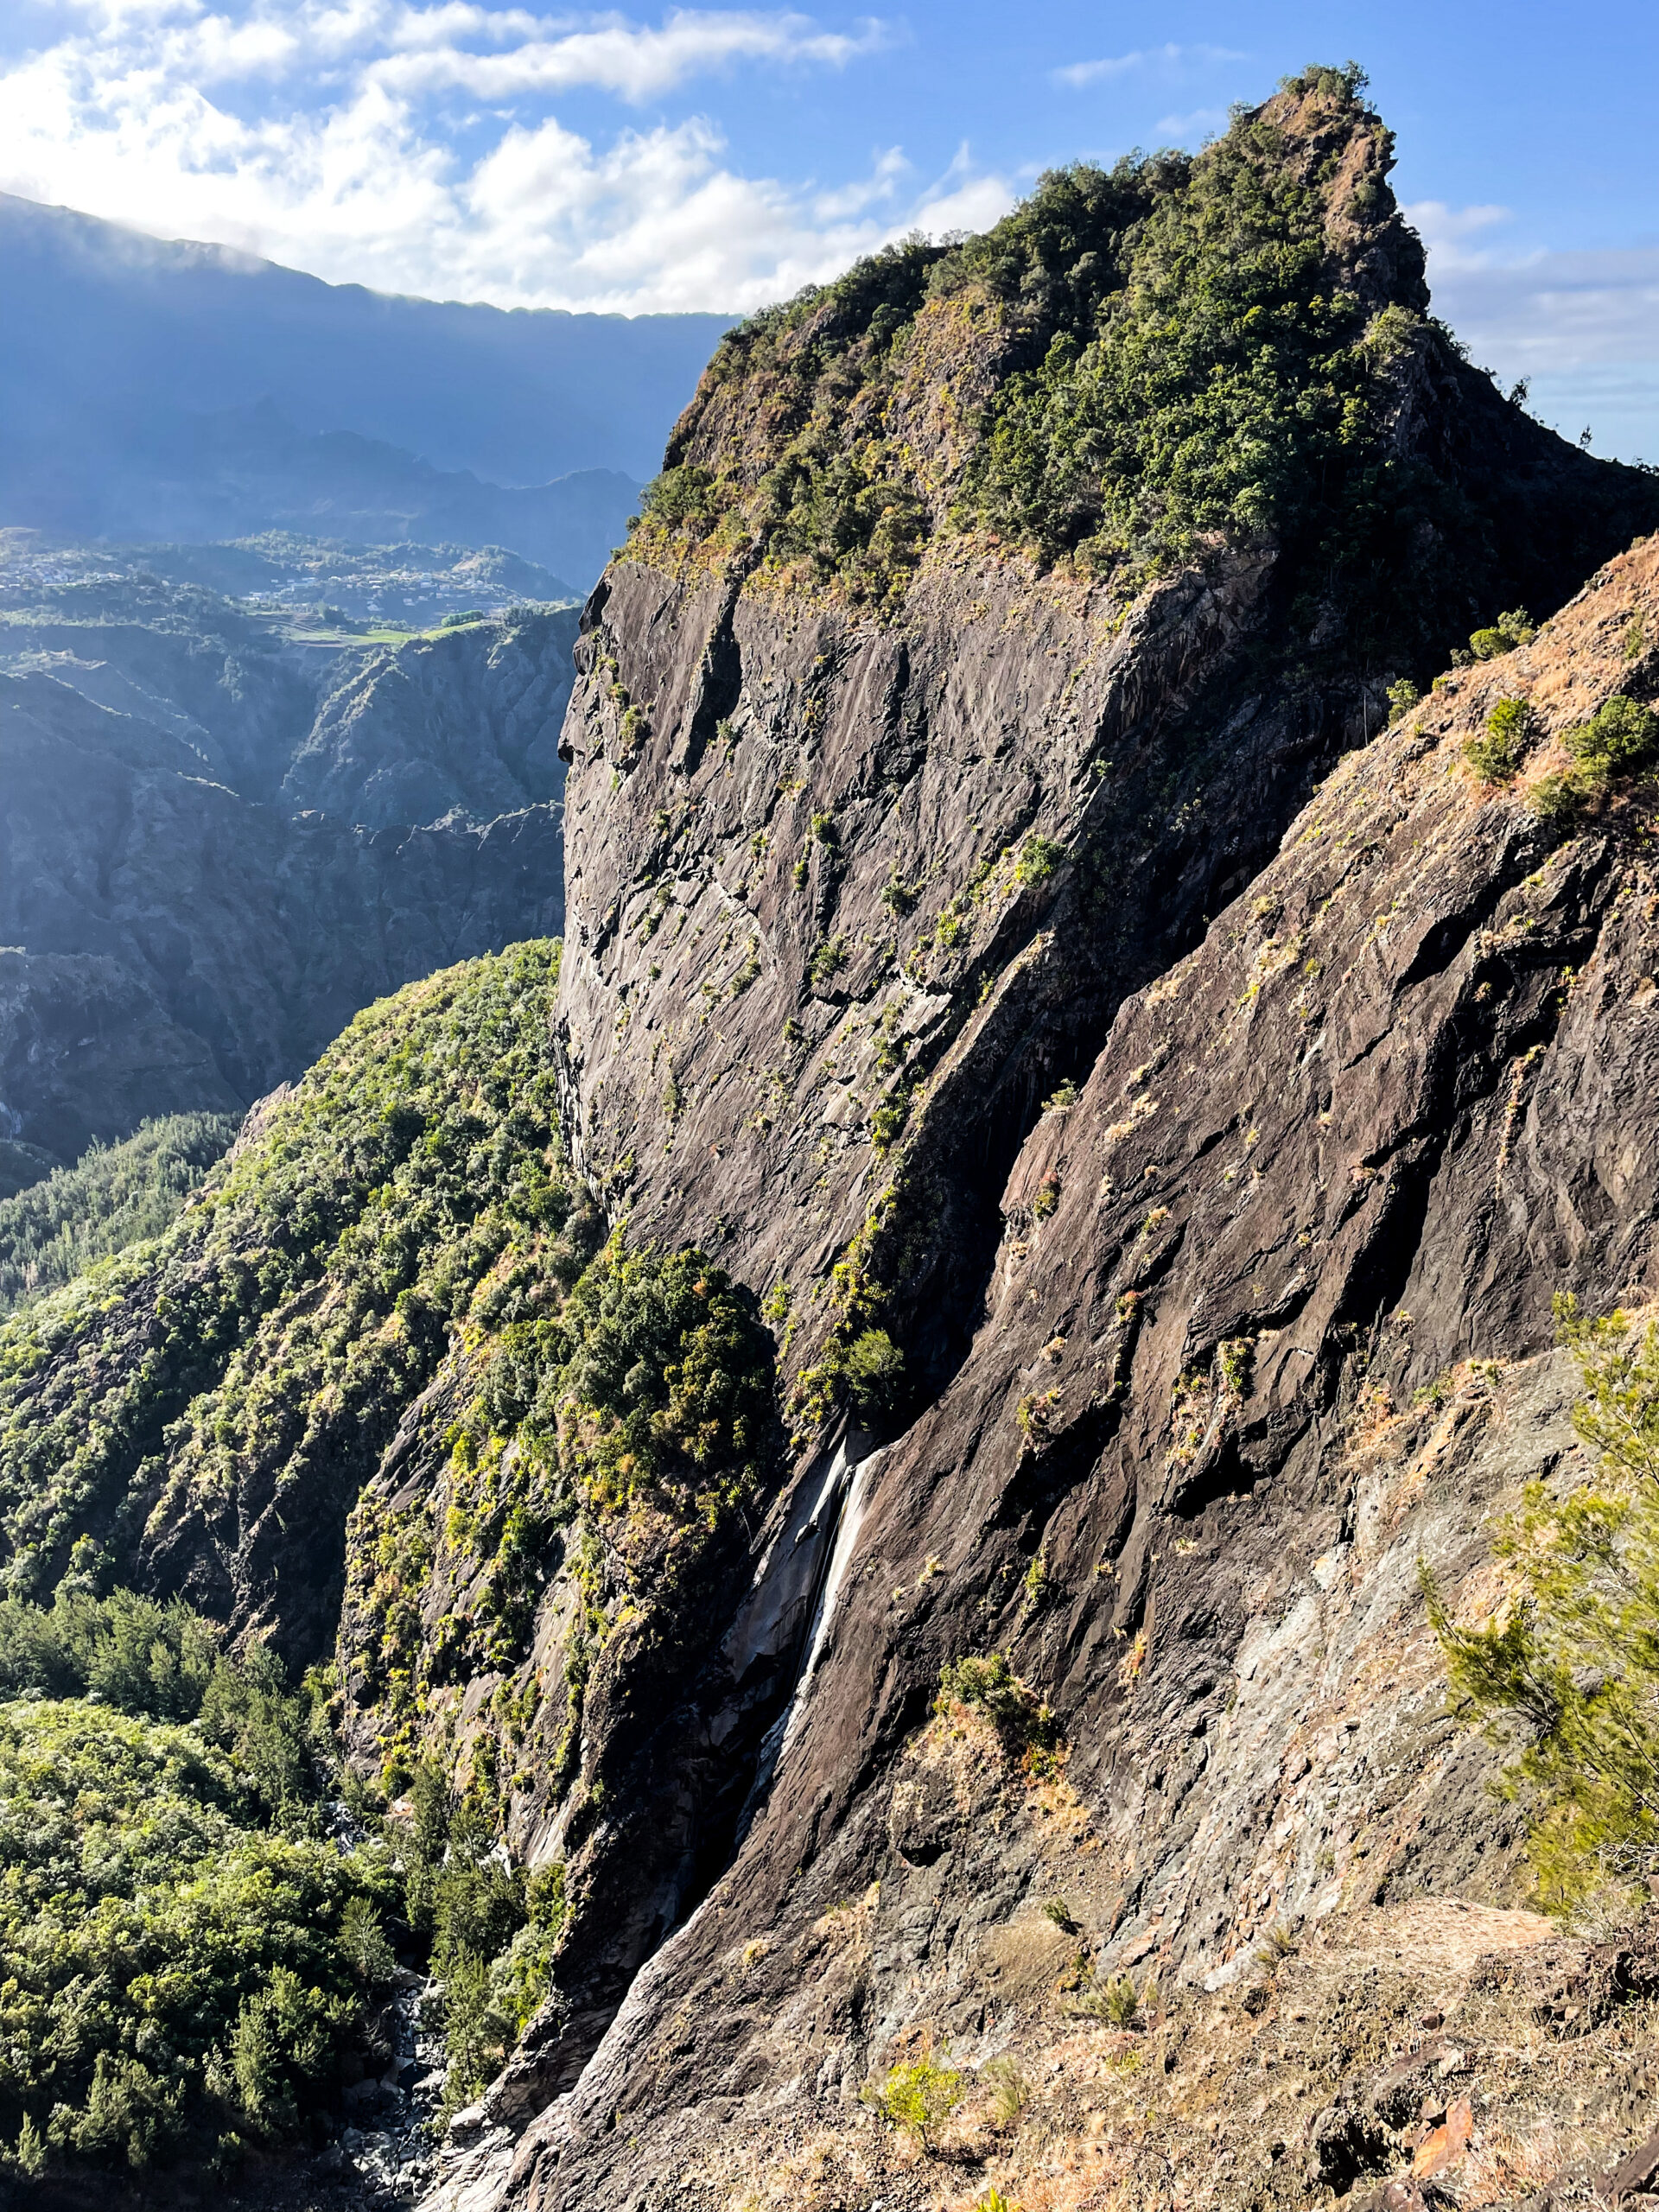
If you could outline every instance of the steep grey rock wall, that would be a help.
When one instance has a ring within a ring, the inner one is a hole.
[[[1229,143],[1268,197],[1323,193],[1329,290],[1415,334],[1372,361],[1382,477],[1418,496],[1423,589],[1382,639],[1321,592],[1289,534],[1239,532],[1174,575],[1047,565],[971,520],[973,425],[1020,365],[1022,302],[957,273],[880,264],[724,348],[674,439],[674,484],[589,602],[568,723],[569,916],[560,1004],[572,1147],[631,1237],[705,1243],[774,1319],[798,1458],[753,1548],[756,1584],[697,1690],[711,1742],[743,1690],[741,1618],[767,1616],[780,1542],[842,1566],[807,1692],[757,1763],[731,1866],[632,1987],[591,2059],[597,2006],[556,1993],[454,2150],[454,2206],[722,2205],[759,2163],[786,2179],[816,2130],[847,2132],[869,2072],[1002,2018],[992,1970],[1014,1914],[1077,1884],[1090,1967],[1219,1990],[1277,1923],[1453,1882],[1503,1893],[1516,1837],[1484,1795],[1484,1758],[1442,1727],[1414,1557],[1478,1589],[1486,1506],[1561,1455],[1560,1398],[1503,1378],[1548,1348],[1552,1290],[1609,1298],[1650,1266],[1651,1039],[1616,1009],[1645,1003],[1641,844],[1616,805],[1568,836],[1521,799],[1481,792],[1462,760],[1501,686],[1524,687],[1552,743],[1616,689],[1654,687],[1652,543],[1570,595],[1654,511],[1643,480],[1596,469],[1498,395],[1422,321],[1421,252],[1393,210],[1378,121],[1319,85],[1290,88]],[[1527,654],[1455,677],[1409,721],[1385,729],[1387,677],[1466,636],[1471,572],[1486,608],[1569,605]],[[947,1662],[1002,1651],[1065,1745],[953,1745],[933,1706]],[[834,455],[880,447],[883,511],[909,517],[906,556],[857,564]],[[1587,1116],[1521,1167],[1528,1100],[1585,1094]],[[852,1419],[872,1430],[855,1505],[817,1509]],[[1593,1012],[1567,983],[1592,957],[1614,980]],[[1063,294],[1072,230],[1032,283]]]
[[[1641,1304],[1656,1297],[1659,1044],[1646,787],[1566,828],[1473,777],[1463,752],[1499,696],[1527,698],[1537,716],[1528,778],[1565,760],[1560,740],[1614,692],[1653,693],[1659,632],[1659,541],[1611,563],[1527,649],[1452,677],[1426,704],[1343,763],[1289,824],[1280,851],[1185,958],[1125,1001],[1075,1099],[1036,1120],[997,1191],[1001,1235],[968,1357],[872,1471],[842,1592],[796,1731],[732,1868],[642,1977],[582,2080],[517,2138],[508,2083],[491,2126],[456,2150],[446,2204],[717,2203],[753,2163],[839,2126],[868,2071],[933,2033],[969,2059],[996,2049],[1000,1930],[1046,1895],[1065,1895],[1101,1969],[1224,1988],[1269,1931],[1429,1891],[1506,1901],[1515,1820],[1484,1788],[1491,1753],[1449,1726],[1414,1576],[1420,1554],[1477,1610],[1491,1584],[1484,1521],[1527,1479],[1571,1469],[1570,1363],[1550,1353],[1552,1293]],[[1068,1752],[1053,1784],[968,1762],[924,1726],[945,1661],[999,1649],[1056,1715]]]

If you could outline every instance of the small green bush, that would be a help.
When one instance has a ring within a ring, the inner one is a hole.
[[[878,1155],[887,1153],[902,1133],[908,1121],[911,1102],[909,1090],[900,1090],[878,1107],[872,1117],[872,1144]]]
[[[903,1392],[904,1361],[902,1353],[885,1330],[872,1327],[860,1334],[847,1349],[845,1378],[849,1403],[866,1427],[890,1414],[895,1409]]]
[[[847,953],[844,938],[839,936],[821,944],[809,963],[809,977],[815,990],[825,987],[846,963]]]
[[[1569,734],[1564,741],[1575,763],[1575,774],[1586,789],[1600,791],[1618,775],[1628,773],[1645,765],[1659,748],[1659,715],[1624,695],[1616,695],[1606,701],[1590,721]]]
[[[671,530],[682,530],[701,536],[714,525],[721,511],[721,497],[713,473],[696,464],[687,463],[668,468],[645,486],[640,499],[644,514]]]
[[[1470,638],[1470,651],[1476,661],[1491,659],[1529,643],[1536,632],[1525,609],[1517,609],[1501,613],[1494,626],[1474,632]]]
[[[1067,1749],[1053,1714],[1014,1672],[1007,1654],[999,1652],[980,1656],[965,1656],[945,1664],[935,1711],[946,1715],[955,1704],[981,1710],[993,1722],[1008,1751],[1020,1756],[1027,1771],[1039,1777],[1056,1773],[1063,1764]],[[1028,1605],[1033,1596],[1033,1575],[1035,1602],[1039,1605],[1047,1592],[1047,1577],[1039,1554],[1034,1558],[1027,1579]]]
[[[929,2151],[936,2146],[940,2128],[962,2103],[967,2093],[967,2082],[960,2071],[928,2056],[909,2065],[895,2067],[879,2087],[872,2086],[864,2092],[866,2100],[892,2125],[911,2136],[919,2147]]]
[[[644,742],[649,733],[649,722],[645,709],[636,702],[626,707],[620,720],[618,739],[620,750],[626,755],[636,751]]]
[[[1535,718],[1529,702],[1516,698],[1500,698],[1487,716],[1484,735],[1470,740],[1465,747],[1465,758],[1484,782],[1504,785],[1513,780],[1521,766],[1532,735]]]
[[[1109,1982],[1100,1995],[1099,2006],[1101,2016],[1113,2026],[1121,2030],[1131,2028],[1139,2012],[1141,2000],[1135,1982],[1129,1975],[1124,1974]]]
[[[917,902],[918,892],[900,877],[896,862],[891,868],[888,880],[881,893],[881,903],[887,911],[896,916],[901,916],[912,911]]]
[[[1569,769],[1538,779],[1525,793],[1529,808],[1543,821],[1566,826],[1587,805],[1605,795],[1617,782],[1646,767],[1659,751],[1659,715],[1623,694],[1611,697],[1589,721],[1567,735],[1563,741],[1572,760]]]
[[[1580,795],[1568,777],[1560,772],[1550,772],[1533,781],[1526,787],[1525,797],[1529,808],[1541,821],[1554,828],[1569,824],[1580,808]]]
[[[342,1950],[358,1976],[370,1990],[381,1988],[391,1982],[397,1970],[397,1956],[378,1910],[366,1896],[350,1898],[341,1915],[340,1935]]]
[[[1254,1367],[1255,1346],[1249,1338],[1224,1340],[1217,1348],[1215,1365],[1224,1391],[1231,1397],[1241,1398],[1249,1392]]]
[[[1022,886],[1039,885],[1051,878],[1065,855],[1065,847],[1042,836],[1033,835],[1026,839],[1015,864],[1015,875]]]
[[[1390,725],[1401,720],[1420,700],[1422,695],[1416,685],[1408,678],[1402,677],[1388,686],[1385,694],[1389,707],[1389,721]]]
[[[1633,1910],[1659,1869],[1659,1324],[1637,1330],[1622,1311],[1589,1320],[1566,1295],[1555,1300],[1560,1337],[1579,1363],[1583,1387],[1573,1410],[1573,1427],[1596,1461],[1593,1476],[1559,1494],[1540,1481],[1528,1485],[1521,1510],[1498,1522],[1493,1547],[1508,1570],[1511,1592],[1506,1608],[1482,1627],[1455,1625],[1426,1566],[1419,1571],[1453,1693],[1465,1715],[1515,1748],[1502,1785],[1531,1815],[1528,1846],[1543,1905],[1561,1911],[1609,1890]]]
[[[1023,1713],[1024,1694],[1006,1653],[997,1652],[982,1657],[966,1656],[947,1663],[942,1671],[939,1704],[942,1710],[955,1703],[982,1708],[998,1721],[1017,1718]]]

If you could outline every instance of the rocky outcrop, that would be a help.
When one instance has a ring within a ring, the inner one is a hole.
[[[553,748],[570,680],[569,613],[479,625],[396,650],[330,657],[327,671],[298,669],[223,609],[224,635],[143,624],[37,626],[20,672],[0,677],[0,764],[8,798],[0,828],[0,940],[19,949],[5,986],[0,1091],[15,1136],[68,1160],[93,1137],[119,1138],[149,1114],[243,1105],[302,1071],[360,1007],[416,976],[563,925],[561,772]],[[174,619],[203,594],[163,595]]]
[[[1270,1933],[1428,1891],[1508,1902],[1514,1821],[1484,1789],[1486,1752],[1448,1723],[1415,1580],[1420,1557],[1478,1605],[1487,1512],[1577,1450],[1562,1414],[1573,1377],[1550,1344],[1553,1292],[1639,1303],[1655,1296],[1654,1101],[1659,1091],[1644,790],[1561,830],[1527,798],[1576,728],[1611,694],[1651,691],[1659,624],[1659,543],[1611,563],[1529,647],[1448,679],[1421,709],[1344,760],[1290,824],[1280,852],[1185,958],[1125,1002],[1077,1096],[1037,1120],[998,1193],[1002,1227],[973,1345],[945,1390],[880,1457],[805,1710],[734,1866],[645,1974],[578,2087],[510,2147],[476,2152],[478,2200],[538,2207],[640,2201],[714,2205],[749,2162],[839,2127],[866,2073],[925,2030],[970,2060],[998,2049],[1001,1934],[1049,1894],[1063,1894],[1101,1967],[1218,1990],[1251,1972]],[[1068,1751],[1049,1783],[991,1760],[966,1778],[924,1726],[945,1662],[995,1649],[1052,1710]],[[1484,786],[1465,757],[1499,696],[1528,700],[1535,717],[1528,783]],[[848,1959],[834,1917],[861,1896],[874,1900]]]
[[[970,427],[1049,339],[976,277],[908,279],[913,320],[897,334],[876,276],[848,284],[716,359],[670,450],[721,511],[713,524],[647,524],[590,601],[569,718],[568,948],[561,1001],[585,1162],[646,1234],[702,1237],[790,1305],[791,1372],[818,1367],[856,1325],[880,1322],[903,1348],[912,1407],[939,1388],[965,1352],[993,1262],[1001,1180],[1046,1097],[1089,1068],[1125,995],[1169,967],[1263,863],[1318,774],[1385,721],[1383,687],[1435,639],[1433,665],[1503,606],[1554,607],[1653,510],[1653,492],[1630,471],[1605,472],[1503,401],[1421,321],[1421,251],[1393,208],[1374,117],[1283,95],[1266,165],[1324,175],[1334,211],[1324,283],[1413,334],[1374,366],[1378,467],[1405,507],[1389,529],[1419,537],[1415,586],[1390,632],[1363,626],[1395,601],[1320,598],[1294,537],[1238,531],[1203,563],[1150,582],[1135,564],[1046,566],[995,532],[959,526],[979,479]],[[821,558],[805,524],[779,520],[776,482],[834,440],[872,436],[912,471],[915,538],[871,582],[876,551]],[[1020,297],[1052,298],[1059,281],[1039,270]],[[860,1284],[830,1270],[856,1248]]]
[[[1379,365],[1380,451],[1418,463],[1419,602],[1392,639],[1363,639],[1351,602],[1319,602],[1290,536],[1239,531],[1163,579],[1043,563],[964,524],[980,422],[1029,340],[947,271],[938,287],[887,303],[852,281],[718,359],[671,452],[680,475],[590,604],[569,720],[569,922],[560,1007],[574,1144],[629,1234],[671,1244],[695,1231],[778,1319],[799,1457],[753,1551],[760,1612],[787,1532],[824,1580],[785,1640],[810,1663],[757,1769],[734,1861],[638,1979],[575,2088],[555,2006],[456,2148],[440,2202],[459,2208],[796,2202],[817,2155],[825,2202],[923,2202],[925,2184],[857,2127],[857,2092],[872,2073],[945,2041],[970,2063],[1003,2049],[1065,1967],[1037,1908],[1058,1900],[1080,1993],[1120,1972],[1218,1998],[1284,1933],[1433,1891],[1511,1903],[1516,1824],[1486,1794],[1490,1754],[1447,1723],[1416,1561],[1478,1605],[1487,1511],[1572,1452],[1549,1300],[1651,1295],[1654,1056],[1643,794],[1567,815],[1532,791],[1604,699],[1655,689],[1659,554],[1648,541],[1569,599],[1586,543],[1605,561],[1646,494],[1586,469],[1423,329]],[[1327,283],[1414,313],[1421,267],[1387,199],[1372,119],[1313,83],[1265,111],[1290,172],[1328,186]],[[909,456],[907,550],[813,555],[835,447],[886,435]],[[1392,725],[1381,684],[1471,626],[1452,576],[1461,544],[1497,608],[1570,601],[1529,645],[1463,666]],[[1530,703],[1530,781],[1489,788],[1465,759],[1501,696]],[[946,1667],[1001,1652],[1017,1681],[995,1726],[938,1694]],[[852,1415],[874,1429],[853,1482],[830,1479]],[[859,349],[881,310],[880,428]],[[817,483],[779,521],[789,468]]]

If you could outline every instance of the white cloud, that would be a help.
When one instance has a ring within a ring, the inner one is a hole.
[[[1599,365],[1659,362],[1659,248],[1642,247],[1608,251],[1558,251],[1507,243],[1500,232],[1512,219],[1509,208],[1487,203],[1459,208],[1433,200],[1404,204],[1402,211],[1424,239],[1435,311],[1452,327],[1474,355],[1506,376],[1575,371]]]
[[[1435,310],[1450,322],[1476,357],[1510,374],[1580,369],[1596,365],[1659,361],[1659,247],[1619,251],[1539,253],[1515,264],[1465,262],[1447,266],[1431,256]]]
[[[867,22],[858,37],[818,32],[807,17],[754,12],[686,10],[671,14],[659,29],[618,22],[556,36],[525,36],[505,52],[480,54],[435,39],[373,65],[377,79],[400,92],[411,93],[453,86],[487,100],[592,86],[634,103],[661,95],[691,78],[745,60],[840,67],[885,43],[883,27]]]
[[[1527,378],[1532,410],[1571,437],[1589,420],[1598,453],[1656,458],[1659,437],[1659,247],[1576,251],[1521,245],[1502,236],[1511,212],[1496,204],[1457,207],[1431,200],[1409,203],[1402,210],[1425,239],[1434,311],[1453,329],[1476,361],[1491,369],[1502,385]]]
[[[1213,46],[1167,43],[1160,48],[1131,51],[1124,55],[1081,61],[1058,67],[1051,72],[1052,81],[1078,91],[1151,69],[1163,75],[1190,73],[1195,68],[1206,68],[1249,58],[1244,54]]]
[[[0,70],[0,188],[73,206],[157,233],[213,241],[298,265],[328,278],[431,296],[623,311],[698,308],[743,311],[786,294],[915,226],[934,232],[995,219],[1014,197],[1002,180],[977,174],[964,153],[940,179],[917,179],[899,148],[874,152],[862,174],[796,184],[737,173],[719,127],[702,114],[580,133],[549,105],[581,86],[638,105],[704,75],[738,68],[843,70],[889,36],[874,18],[850,34],[822,30],[804,14],[745,9],[672,10],[654,27],[613,16],[556,18],[467,0],[253,0],[234,17],[200,0],[58,0],[66,35]],[[457,132],[455,98],[473,105]]]
[[[1420,234],[1438,271],[1485,266],[1491,259],[1491,253],[1470,244],[1510,219],[1510,210],[1499,205],[1476,205],[1457,209],[1440,200],[1422,200],[1402,205],[1402,212]]]
[[[1226,111],[1216,108],[1199,108],[1185,114],[1175,113],[1160,118],[1154,126],[1161,141],[1180,144],[1195,138],[1203,139],[1217,134],[1227,122]]]

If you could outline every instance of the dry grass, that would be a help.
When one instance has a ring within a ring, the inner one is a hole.
[[[1636,2139],[1627,2107],[1659,2038],[1659,2004],[1630,2003],[1598,2024],[1549,2018],[1538,1991],[1586,1952],[1539,1916],[1446,1898],[1332,1916],[1279,1961],[1262,2006],[1250,2010],[1235,1992],[1164,1991],[1133,2031],[1076,2016],[1057,1989],[1076,1942],[1035,1908],[993,1933],[982,1952],[1007,2043],[977,2067],[969,2101],[934,2156],[924,2156],[866,2115],[846,2107],[802,2113],[803,2138],[733,2180],[722,2212],[860,2212],[885,2193],[907,2212],[973,2212],[993,2187],[1021,2212],[1262,2212],[1331,2202],[1314,2161],[1318,2120],[1340,2099],[1357,2108],[1392,2068],[1406,2085],[1396,2095],[1398,2129],[1381,2164],[1358,2177],[1361,2191],[1408,2169],[1427,2128],[1461,2099],[1473,2104],[1473,2133],[1436,2183],[1469,2209],[1515,2204],[1561,2180],[1607,2171]],[[910,2044],[902,2034],[881,2055],[889,2064]],[[760,2121],[767,2134],[779,2125],[776,2106]]]
[[[1583,2137],[1568,2134],[1554,2118],[1545,2117],[1530,2125],[1501,2122],[1478,2133],[1465,2163],[1459,2194],[1462,2203],[1470,2207],[1497,2205],[1522,2199],[1545,2188],[1584,2152]]]

